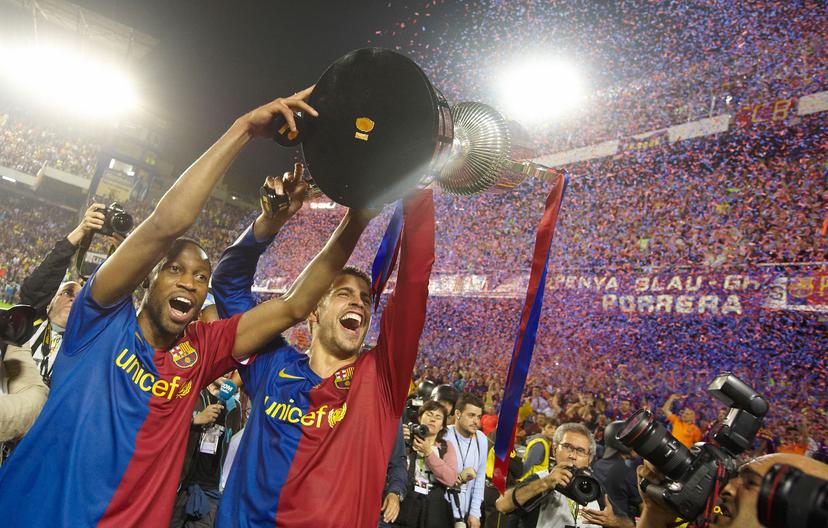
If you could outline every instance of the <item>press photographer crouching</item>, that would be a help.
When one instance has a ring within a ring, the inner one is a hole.
[[[447,414],[445,409],[438,401],[430,400],[423,403],[419,410],[418,423],[408,424],[411,435],[408,459],[408,483],[405,498],[402,502],[400,512],[394,526],[424,528],[444,528],[452,525],[452,513],[446,498],[446,490],[455,484],[458,474],[456,468],[456,455],[454,447],[445,440]]]
[[[564,423],[556,429],[553,441],[554,464],[550,469],[529,475],[518,485],[507,490],[496,502],[497,511],[504,513],[515,511],[520,517],[522,527],[554,528],[608,526],[633,527],[632,520],[615,515],[610,504],[605,504],[604,495],[599,482],[590,474],[589,465],[596,453],[596,443],[590,431],[581,423]],[[603,517],[602,525],[590,523],[588,515]]]

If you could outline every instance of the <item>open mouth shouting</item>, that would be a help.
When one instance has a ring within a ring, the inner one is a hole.
[[[195,304],[194,300],[184,296],[179,295],[172,298],[168,301],[169,305],[169,315],[173,322],[180,324],[184,324],[188,323],[193,319],[195,310]]]
[[[365,320],[364,314],[356,311],[347,311],[344,315],[340,317],[339,322],[347,335],[354,337],[359,337],[361,329]]]
[[[719,499],[715,508],[714,507],[713,525],[726,525],[730,524],[733,516],[725,500]]]

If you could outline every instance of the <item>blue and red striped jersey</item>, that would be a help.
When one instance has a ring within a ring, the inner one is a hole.
[[[37,421],[0,470],[0,511],[7,526],[138,526],[157,527],[169,524],[181,470],[194,405],[201,389],[237,364],[231,355],[239,316],[210,324],[193,322],[170,350],[156,350],[143,338],[131,296],[108,308],[100,307],[90,296],[92,277],[73,305],[54,372],[51,393]]]
[[[247,392],[251,395],[252,411],[224,492],[217,519],[218,527],[343,527],[377,526],[387,466],[407,394],[425,319],[429,277],[434,257],[434,213],[430,190],[408,201],[401,245],[401,262],[395,289],[382,314],[377,347],[359,355],[356,361],[323,380],[309,367],[309,358],[280,339],[240,370]],[[213,287],[220,315],[225,316],[251,308],[255,301],[249,291],[259,256],[269,244],[256,242],[250,228],[222,257],[213,276]]]

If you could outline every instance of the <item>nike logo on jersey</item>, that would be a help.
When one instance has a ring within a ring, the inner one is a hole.
[[[291,379],[305,379],[301,376],[297,376],[289,374],[286,373],[284,368],[283,368],[279,371],[278,375],[280,378]]]

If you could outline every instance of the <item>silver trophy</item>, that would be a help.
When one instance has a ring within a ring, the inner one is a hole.
[[[529,149],[523,137],[517,143],[514,136],[522,130],[513,122],[509,122],[494,108],[479,102],[460,102],[451,109],[454,133],[450,154],[442,167],[438,167],[436,181],[440,188],[451,194],[468,195],[489,191],[500,191],[513,189],[528,177],[547,178],[559,174],[557,170],[526,160],[520,160],[516,154],[521,150],[525,154]]]

